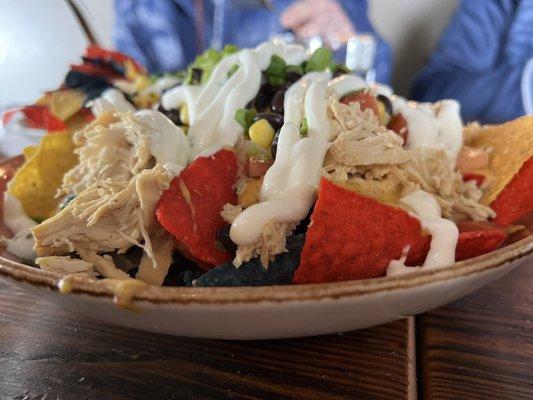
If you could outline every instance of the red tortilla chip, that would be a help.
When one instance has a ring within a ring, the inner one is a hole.
[[[157,217],[162,226],[176,238],[180,250],[188,257],[198,262],[206,269],[223,263],[231,259],[231,255],[216,246],[217,231],[226,225],[220,214],[224,205],[228,203],[236,204],[237,197],[233,188],[237,179],[238,165],[235,154],[228,150],[222,150],[210,157],[198,158],[177,177],[173,180],[168,190],[164,192],[158,204],[156,212]]]
[[[507,231],[503,228],[494,223],[488,222],[463,221],[458,223],[459,235],[456,251],[456,261],[460,261],[478,256],[495,250],[501,246],[507,237]]]
[[[525,216],[533,211],[533,157],[524,163],[519,171],[499,194],[497,198],[490,205],[497,215],[494,221],[501,226],[506,226]]]
[[[410,265],[422,263],[428,250],[429,238],[422,235],[422,229],[419,221],[401,209],[390,206],[341,187],[323,178],[319,187],[318,196],[302,253],[300,265],[295,274],[294,283],[298,284],[327,282],[371,278],[383,276],[390,261],[400,258],[406,245],[411,248],[407,262]]]

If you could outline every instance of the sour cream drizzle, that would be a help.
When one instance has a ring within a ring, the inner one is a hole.
[[[401,112],[407,122],[408,128],[408,134],[406,146],[407,149],[439,149],[444,151],[450,161],[450,166],[454,167],[463,142],[463,125],[460,113],[460,108],[459,103],[453,100],[443,100],[434,104],[428,103],[417,103],[412,101],[408,102],[404,99],[393,95],[392,100],[395,112]]]
[[[263,44],[251,50],[245,49],[223,59],[215,68],[209,80],[205,85],[197,86],[182,85],[165,93],[162,98],[162,105],[166,108],[177,108],[186,103],[189,113],[190,127],[188,135],[192,145],[192,157],[203,156],[212,154],[218,149],[225,146],[233,146],[243,133],[243,128],[235,120],[234,116],[237,109],[243,108],[256,96],[260,86],[262,71],[268,68],[272,56],[277,55],[284,59],[288,64],[300,64],[308,57],[302,46],[288,45],[280,41],[272,41]],[[235,65],[239,66],[237,71],[228,77]]]
[[[18,199],[9,193],[5,193],[4,198],[3,212],[5,224],[14,235],[13,239],[4,239],[3,241],[6,245],[7,251],[21,258],[34,259],[35,255],[33,248],[35,242],[30,230],[38,224],[29,217],[28,217],[24,211],[22,205]]]
[[[329,145],[331,129],[327,113],[329,88],[327,82],[331,76],[327,73],[311,73],[304,76],[286,92],[284,107],[285,111],[285,122],[280,132],[276,160],[264,177],[261,192],[261,202],[246,209],[233,222],[230,233],[232,241],[241,246],[253,244],[259,239],[265,224],[272,220],[283,222],[297,222],[306,217],[314,201],[316,189],[319,182],[324,157]],[[308,125],[308,137],[301,138],[299,127],[305,115]]]
[[[182,129],[177,126],[161,113],[154,110],[143,110],[135,113],[134,116],[150,130],[150,151],[156,159],[156,162],[161,165],[172,164],[185,168],[190,160],[190,147],[186,136]]]
[[[339,97],[351,91],[368,88],[362,79],[348,75],[329,81],[331,77],[328,73],[309,73],[287,90],[284,105],[285,111],[284,124],[280,132],[275,162],[265,175],[260,195],[261,202],[246,209],[233,222],[230,234],[233,241],[240,246],[251,245],[259,239],[264,226],[271,220],[282,222],[297,222],[305,217],[313,204],[324,158],[333,134],[328,116],[328,96],[333,95]],[[260,86],[261,72],[268,67],[271,57],[275,54],[283,58],[289,64],[299,64],[308,58],[303,48],[274,41],[265,43],[252,50],[245,49],[222,60],[214,70],[208,82],[201,86],[182,85],[166,92],[161,101],[165,108],[174,109],[187,104],[190,124],[188,138],[191,144],[191,159],[200,156],[210,156],[224,146],[233,146],[244,130],[234,119],[235,110],[244,107],[256,96]],[[418,148],[441,149],[445,151],[451,164],[455,164],[457,156],[462,144],[462,124],[459,112],[459,105],[454,101],[443,101],[433,105],[418,104],[393,95],[388,86],[376,85],[370,88],[377,93],[391,96],[395,112],[402,112],[408,124],[409,134],[406,147],[410,149]],[[454,250],[457,237],[457,229],[453,223],[441,218],[440,209],[434,198],[423,192],[417,192],[404,199],[417,213],[424,227],[432,233],[433,239],[425,265],[447,265],[454,262]],[[302,139],[299,128],[305,116],[308,126],[308,136]],[[239,68],[230,76],[230,72],[235,65]]]
[[[432,237],[429,251],[424,262],[423,267],[440,267],[452,265],[455,261],[455,249],[459,233],[457,227],[453,222],[441,217],[441,209],[437,201],[433,196],[422,190],[418,190],[400,199],[400,202],[406,205],[412,209],[423,227],[430,233]]]

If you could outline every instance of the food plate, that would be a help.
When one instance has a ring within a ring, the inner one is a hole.
[[[182,336],[221,339],[264,339],[289,338],[336,333],[370,327],[427,311],[460,298],[499,278],[517,267],[533,262],[533,237],[529,237],[489,254],[461,262],[440,270],[418,271],[408,275],[375,279],[310,285],[243,288],[194,288],[150,287],[135,295],[132,310],[118,308],[113,302],[113,291],[102,281],[81,279],[74,284],[70,295],[61,294],[58,289],[59,275],[0,258],[0,276],[20,289],[58,305],[104,322],[147,331]]]
[[[72,65],[60,89],[47,93],[34,104],[3,113],[2,124],[10,124],[18,114],[25,126],[44,130],[40,144],[24,148],[23,154],[0,165],[4,231],[0,237],[7,257],[0,260],[0,275],[37,295],[106,322],[175,335],[237,339],[279,338],[323,334],[362,328],[422,312],[465,295],[527,261],[532,251],[531,228],[533,209],[533,117],[525,117],[497,126],[463,125],[458,102],[451,100],[420,104],[397,96],[387,85],[369,84],[332,60],[332,51],[322,47],[311,53],[297,45],[272,40],[251,49],[227,48],[203,52],[186,71],[164,76],[150,75],[130,57],[90,45],[81,65]]]

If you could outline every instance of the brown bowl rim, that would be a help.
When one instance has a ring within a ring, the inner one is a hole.
[[[263,302],[287,302],[318,301],[326,299],[341,299],[416,287],[480,273],[498,268],[520,259],[524,260],[533,253],[533,234],[522,240],[487,254],[460,262],[448,267],[435,269],[422,269],[407,275],[361,280],[317,284],[250,287],[209,288],[163,287],[148,286],[136,293],[132,300],[157,304],[171,304],[178,305],[201,304],[214,305],[237,304],[255,304]],[[12,281],[47,288],[53,291],[59,291],[60,276],[56,274],[0,257],[0,276]],[[94,280],[87,278],[76,278],[72,283],[71,293],[97,297],[114,298],[113,290],[102,280]]]

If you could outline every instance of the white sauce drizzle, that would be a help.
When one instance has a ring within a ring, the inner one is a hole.
[[[276,160],[265,176],[261,190],[261,202],[246,209],[233,222],[230,233],[232,241],[241,246],[253,244],[260,238],[264,225],[273,220],[284,222],[298,222],[306,216],[314,202],[316,189],[319,182],[324,157],[329,145],[331,130],[327,114],[328,88],[326,82],[331,76],[327,73],[312,73],[304,76],[287,91],[285,98],[285,122],[280,132]],[[308,122],[308,137],[301,138],[299,127],[305,114]]]
[[[187,166],[190,159],[190,147],[186,136],[182,129],[177,126],[164,115],[158,111],[152,110],[143,110],[135,113],[135,117],[150,130],[150,151],[156,159],[156,162],[161,165],[170,164],[174,164],[183,167]]]
[[[6,246],[6,250],[20,258],[34,259],[36,256],[33,250],[35,241],[30,230],[38,224],[29,217],[28,217],[24,211],[22,205],[18,199],[9,193],[6,192],[4,198],[3,214],[4,216],[4,223],[15,236],[11,239],[4,239],[3,242]]]
[[[422,190],[418,190],[400,199],[400,202],[408,206],[414,211],[422,226],[430,233],[432,237],[429,251],[424,262],[423,267],[442,267],[452,265],[455,261],[455,250],[459,234],[457,226],[453,222],[441,217],[441,209],[437,201],[433,196]]]
[[[126,99],[123,93],[119,90],[115,88],[109,88],[104,91],[99,98],[92,101],[90,106],[92,114],[97,117],[105,112],[131,112],[135,111],[135,107],[128,101]]]
[[[352,91],[367,88],[363,80],[357,77],[348,75],[334,79],[327,83],[331,76],[326,73],[312,73],[305,76],[287,90],[284,103],[285,113],[284,124],[280,132],[276,160],[265,176],[261,190],[261,202],[248,208],[239,215],[232,225],[231,238],[237,244],[242,246],[254,244],[259,238],[265,224],[272,220],[283,222],[297,222],[305,217],[314,201],[316,189],[321,175],[321,167],[332,133],[327,113],[327,101],[329,94],[340,96]],[[192,150],[190,159],[201,156],[210,156],[224,146],[233,146],[243,132],[243,128],[234,120],[235,110],[242,108],[258,94],[262,72],[268,67],[271,57],[275,54],[283,58],[289,64],[299,64],[308,58],[303,48],[274,41],[265,43],[252,50],[246,49],[225,58],[216,66],[208,82],[201,86],[183,85],[170,90],[163,95],[161,102],[166,109],[175,109],[186,103],[188,108],[190,127],[188,135]],[[391,96],[395,112],[402,112],[407,122],[409,130],[407,148],[427,148],[444,150],[454,165],[462,143],[462,125],[457,102],[445,101],[433,105],[417,104],[392,95],[392,89],[383,85],[373,85],[370,89],[376,93]],[[453,240],[450,224],[455,224],[440,218],[440,209],[431,208],[432,212],[420,218],[428,230],[432,229],[436,235],[426,262],[429,266],[450,262],[450,244]],[[308,125],[308,137],[301,139],[299,129],[305,115]],[[428,202],[418,197],[407,197],[406,201],[414,201],[414,209]],[[236,64],[239,68],[232,76],[227,75]]]
[[[407,102],[404,98],[397,96],[392,96],[392,100],[395,113],[401,112],[407,122],[408,128],[408,134],[406,146],[407,149],[439,149],[444,151],[450,161],[451,166],[454,167],[463,142],[463,125],[460,113],[460,108],[459,103],[453,100],[443,100],[434,104],[428,103],[418,103],[411,101]]]
[[[223,59],[215,68],[209,80],[205,85],[199,86],[183,85],[169,91],[163,95],[161,103],[166,109],[175,109],[186,103],[189,112],[190,128],[188,135],[192,145],[192,153],[193,157],[212,154],[222,147],[227,146],[233,146],[237,140],[243,133],[243,128],[237,122],[234,117],[236,110],[242,108],[257,95],[261,80],[261,71],[266,70],[273,55],[277,55],[284,59],[288,64],[300,64],[308,57],[302,46],[288,45],[280,41],[272,41],[260,45],[253,50],[247,49],[242,50]],[[228,74],[236,64],[239,69],[229,78]]]

